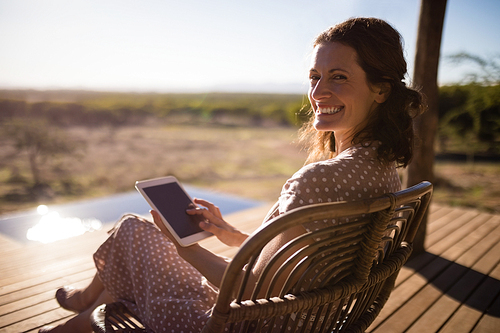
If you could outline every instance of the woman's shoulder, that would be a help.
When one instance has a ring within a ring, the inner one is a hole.
[[[376,152],[370,146],[356,145],[344,151],[335,157],[330,159],[314,162],[305,165],[294,174],[285,184],[283,190],[293,192],[294,194],[301,193],[308,187],[314,186],[318,183],[328,186],[332,186],[337,181],[344,179],[352,179],[355,174],[368,174],[372,170],[381,168],[376,157]]]
[[[368,167],[370,165],[378,165],[382,164],[378,160],[377,155],[378,144],[357,144],[347,149],[331,159],[324,160],[311,163],[304,166],[297,172],[297,175],[301,175],[309,178],[315,174],[321,174],[331,172],[335,172],[339,173],[348,172],[350,168],[354,168],[359,169]]]
[[[377,145],[356,145],[344,151],[334,158],[305,165],[290,178],[283,187],[280,199],[280,212],[303,205],[323,202],[351,200],[370,197],[395,190],[399,185],[399,178],[394,163],[389,165],[378,161],[377,154]]]

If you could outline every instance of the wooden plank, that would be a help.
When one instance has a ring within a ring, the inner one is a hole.
[[[79,287],[83,287],[92,280],[95,274],[95,270],[88,270],[71,276],[48,282],[43,285],[32,286],[7,295],[3,296],[1,300],[0,311],[1,314],[5,314],[19,310],[28,307],[41,301],[45,301],[54,298],[55,292],[59,287],[66,285],[71,285]]]
[[[393,314],[406,303],[410,301],[412,297],[425,287],[430,279],[433,279],[449,266],[449,262],[438,257],[434,257],[434,259],[427,265],[420,270],[418,274],[414,274],[403,283],[396,287],[392,292],[390,297],[378,316],[370,326],[368,331],[375,332],[386,332],[379,327],[389,318],[394,318]],[[384,327],[390,331],[390,324],[385,324]]]
[[[485,255],[481,256],[481,258],[474,264],[473,268],[477,270],[486,274],[486,271],[483,270],[483,267],[489,267],[495,265],[499,262],[500,258],[500,232],[495,232],[490,235],[496,238],[497,242],[493,245],[491,247]],[[494,278],[500,279],[498,276]],[[498,218],[497,221],[500,221]],[[490,275],[493,273],[489,273]]]
[[[69,265],[60,266],[60,269],[49,270],[37,275],[29,274],[20,275],[18,281],[10,279],[2,281],[2,287],[0,287],[0,304],[2,304],[2,299],[4,295],[35,286],[44,285],[42,284],[56,280],[64,281],[64,277],[84,271],[87,271],[95,268],[93,261],[90,257],[73,262]]]
[[[74,316],[67,316],[69,317],[64,317],[61,319],[55,320],[49,323],[41,325],[42,326],[36,327],[35,327],[24,332],[22,333],[38,333],[40,328],[47,325],[54,326],[58,326],[59,324],[63,324]]]
[[[397,286],[401,283],[407,279],[417,271],[421,269],[436,257],[434,255],[427,252],[417,257],[412,257],[410,260],[401,271],[397,278],[395,286]],[[462,213],[457,212],[452,208],[446,206],[442,206],[433,204],[429,208],[429,218],[427,232],[428,234],[432,232],[433,229],[431,225],[439,224],[438,220],[442,220],[443,217],[455,211],[455,215],[449,219],[454,219]]]
[[[442,295],[442,291],[447,290],[466,272],[467,268],[457,265],[451,265],[430,284],[427,284],[412,297],[410,302],[407,302],[397,310],[392,313],[389,320],[384,321],[381,325],[376,328],[375,332],[405,332],[422,314],[428,308]]]
[[[415,257],[410,259],[403,267],[398,275],[396,280],[395,287],[399,286],[402,283],[429,264],[433,260],[436,258],[436,255],[426,252]]]
[[[0,244],[3,244],[0,248],[0,258],[9,253],[10,251],[22,249],[24,246],[24,244],[9,237],[0,233]]]
[[[18,281],[20,276],[24,276],[28,275],[35,276],[39,276],[52,269],[55,270],[69,262],[77,260],[80,258],[89,258],[98,246],[101,243],[108,237],[104,230],[100,232],[90,233],[67,240],[56,242],[51,244],[29,245],[25,249],[20,249],[10,254],[2,260],[0,267],[1,285],[10,284],[10,281]]]
[[[500,281],[491,277],[486,277],[481,284],[467,300],[466,303],[461,305],[460,307],[443,327],[440,332],[445,333],[452,333],[471,332],[479,321],[486,310],[500,295]],[[500,263],[491,274],[494,276],[500,275]]]
[[[500,297],[499,281],[500,225],[500,215],[483,214],[473,210],[431,204],[430,210],[428,232],[432,239],[431,252],[415,257],[402,270],[397,280],[396,287],[379,317],[377,325],[381,327],[383,323],[404,318],[400,326],[411,332],[437,332],[438,316],[445,316],[449,320],[440,324],[444,330],[462,332],[455,327],[477,333],[488,332],[499,327]],[[70,284],[82,285],[89,282],[95,271],[91,255],[107,236],[104,230],[94,235],[89,234],[47,245],[27,245],[0,237],[1,252],[0,261],[0,332],[37,332],[40,327],[49,324],[59,324],[70,318],[74,314],[59,308],[53,294],[59,286]],[[242,230],[250,232],[259,227],[263,218],[272,204],[226,216],[227,220]],[[204,241],[202,245],[220,254],[231,257],[237,249],[224,246],[214,238]],[[397,325],[383,330],[378,328],[373,332],[397,332]],[[435,323],[425,326],[427,319],[430,324],[434,317]],[[394,315],[401,310],[402,316]],[[8,246],[3,247],[4,240]]]
[[[53,297],[52,299],[41,302],[33,305],[27,308],[24,308],[14,312],[3,315],[0,319],[0,327],[15,326],[15,324],[23,322],[26,318],[30,318],[38,316],[47,313],[46,312],[60,309],[59,305]],[[66,310],[62,309],[60,310],[64,310],[64,316],[73,315],[73,313]]]
[[[426,254],[431,258],[434,254],[434,259],[429,262],[427,266],[418,268],[419,273],[411,276],[401,284],[397,285],[388,301],[375,321],[369,328],[374,332],[399,332],[407,329],[422,315],[426,308],[431,306],[440,296],[443,290],[449,289],[454,281],[466,273],[466,267],[452,265],[453,262],[442,257],[437,253]],[[471,223],[465,223],[460,226],[480,226],[469,233],[470,237],[475,240],[483,238],[489,234],[492,228],[496,227],[497,223],[483,223],[492,219],[489,215],[477,217],[474,213]],[[445,252],[453,253],[453,257],[461,255],[468,249],[472,247],[471,243],[467,237],[463,238],[463,233],[452,232],[446,241],[452,244]],[[478,260],[483,253],[475,252],[475,259]]]
[[[455,261],[460,264],[469,267],[475,266],[475,269],[480,269],[481,265],[477,265],[477,256],[474,254],[477,252],[483,253],[487,253],[491,248],[495,247],[498,242],[500,242],[500,216],[492,216],[487,222],[487,224],[492,224],[496,228],[489,232],[487,236],[481,239],[474,239],[475,243],[472,248],[459,258]],[[491,258],[488,256],[480,256],[481,260],[486,260]],[[500,252],[496,253],[500,254]],[[473,237],[470,238],[473,239]]]
[[[479,321],[471,333],[495,333],[499,331],[500,325],[500,296],[497,296],[496,300]]]
[[[440,228],[449,224],[449,221],[452,221],[461,215],[462,213],[460,209],[458,209],[446,206],[441,206],[435,209],[436,205],[431,204],[429,208],[429,215],[427,227],[427,234],[430,234],[440,229]]]
[[[451,245],[447,247],[444,245],[437,245],[431,249],[428,250],[436,254],[439,250],[445,250],[439,253],[441,257],[451,261],[460,261],[460,263],[464,263],[461,258],[467,251],[472,257],[467,261],[474,263],[480,256],[478,257],[475,251],[480,250],[480,248],[473,247],[479,242],[481,242],[486,238],[500,225],[497,220],[493,219],[490,215],[484,214],[475,217],[468,223],[455,232],[450,237],[457,238],[461,240],[451,243],[446,239],[442,242]],[[499,236],[494,235],[492,241]]]
[[[460,306],[462,302],[465,302],[468,298],[484,280],[485,276],[473,270],[468,270],[467,272],[449,283],[451,288],[442,290],[438,288],[434,294],[427,296],[433,298],[431,302],[426,306],[420,309],[414,309],[422,315],[417,317],[410,328],[406,332],[421,332],[427,330],[433,332],[438,331],[441,326],[445,324],[448,320]],[[460,267],[466,270],[468,269],[460,265],[454,265],[451,267]],[[444,278],[453,278],[453,275],[443,275]],[[435,284],[433,283],[426,286],[432,288]],[[410,303],[414,305],[414,300]]]
[[[418,318],[407,332],[422,332],[424,331],[437,332],[455,312],[467,299],[495,266],[497,262],[483,260],[477,261],[477,258],[494,257],[498,260],[497,254],[500,253],[500,243],[498,237],[500,233],[500,226],[496,228],[494,233],[490,233],[482,240],[477,244],[491,244],[488,251],[483,248],[479,251],[473,247],[455,262],[454,266],[459,266],[465,268],[473,266],[448,290],[442,290],[439,298],[436,302],[426,309],[424,314]],[[471,261],[476,259],[475,265],[461,265],[462,261],[464,257]],[[489,239],[495,240],[495,243],[488,242]],[[474,251],[475,257],[469,254]]]
[[[457,258],[460,251],[459,251],[453,255],[451,251],[448,250],[451,248],[456,248],[457,242],[461,241],[469,236],[469,234],[473,232],[478,229],[481,225],[487,221],[487,217],[483,215],[471,214],[467,214],[456,220],[456,221],[460,220],[460,223],[457,222],[457,226],[453,228],[446,228],[446,233],[441,235],[439,242],[435,243],[427,248],[428,253],[429,252],[437,255],[441,255],[445,252],[450,259],[453,260]],[[461,223],[463,219],[466,219],[466,223]]]
[[[428,208],[428,212],[429,216],[428,225],[432,224],[433,223],[443,215],[452,210],[453,210],[453,208],[443,205],[433,203],[432,202]]]
[[[67,311],[59,307],[59,308],[34,315],[31,315],[16,323],[9,326],[1,327],[0,329],[0,333],[15,333],[24,332],[32,330],[36,332],[40,328],[46,325],[51,325],[56,322],[63,322],[69,319],[75,315]]]

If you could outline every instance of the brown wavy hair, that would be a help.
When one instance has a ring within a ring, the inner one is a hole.
[[[369,83],[373,85],[389,83],[391,88],[390,94],[385,102],[381,104],[371,114],[367,125],[353,136],[352,144],[380,141],[378,149],[378,157],[380,161],[387,163],[396,162],[398,166],[406,167],[412,158],[414,141],[413,118],[422,113],[425,108],[423,96],[418,90],[407,86],[403,80],[407,72],[407,65],[403,52],[402,37],[391,25],[381,19],[371,18],[352,18],[321,33],[315,40],[313,46],[333,42],[338,42],[351,47],[356,51],[358,63],[365,73]],[[333,132],[318,131],[313,127],[314,115],[301,129],[301,141],[307,144],[309,152],[308,162],[335,156],[335,138]]]

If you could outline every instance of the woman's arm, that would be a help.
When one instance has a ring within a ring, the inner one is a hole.
[[[180,256],[189,263],[208,279],[208,281],[217,287],[220,287],[224,273],[229,263],[226,258],[217,255],[197,244],[186,247],[180,246],[171,235],[168,230],[161,221],[160,217],[156,211],[151,211],[155,223],[160,229],[175,245]],[[191,215],[198,214],[204,216],[207,220],[203,229],[213,232],[225,245],[240,246],[249,235],[242,233],[223,220],[218,208],[209,202],[199,199],[195,199],[195,203],[205,206],[207,209],[194,208],[187,211]],[[252,289],[261,273],[268,265],[270,259],[278,250],[282,246],[291,240],[306,232],[302,226],[298,226],[287,230],[273,239],[265,246],[258,259],[249,278],[248,284],[249,288],[245,291],[243,296],[247,299],[251,297]],[[292,248],[289,254],[282,256],[283,259],[276,263],[274,269],[276,269],[290,256],[297,250]],[[283,276],[276,285],[278,289],[285,283],[286,277],[288,272],[284,272]],[[265,290],[270,281],[265,281],[263,290]],[[275,296],[280,290],[273,290]],[[264,297],[264,293],[257,296]],[[272,277],[271,273],[268,280]]]
[[[179,255],[188,262],[204,276],[206,277],[208,281],[218,288],[220,287],[224,273],[229,263],[226,258],[217,255],[204,248],[197,244],[187,247],[183,247],[177,248]]]
[[[201,199],[194,199],[195,203],[205,207],[207,209],[195,208],[187,210],[188,214],[195,214],[202,215],[206,218],[206,223],[200,223],[200,227],[205,230],[211,232],[218,237],[219,240],[229,246],[240,246],[249,235],[242,233],[223,220],[220,211],[216,206],[209,202]],[[250,275],[247,284],[247,288],[243,294],[243,299],[250,299],[252,294],[252,290],[259,277],[268,264],[273,255],[285,244],[306,232],[303,226],[300,225],[287,230],[274,238],[264,247],[255,264]],[[208,278],[206,274],[215,273],[215,269],[220,269],[219,266],[215,267],[213,272],[205,272],[201,270],[207,267],[207,262],[214,262],[210,258],[210,254],[216,256],[198,245],[199,249],[189,247],[180,249],[184,253],[180,255],[195,267],[199,266],[198,270]],[[272,294],[277,295],[284,284],[289,273],[292,268],[291,267],[278,278],[278,279]],[[299,249],[291,248],[289,252],[281,256],[281,260],[277,261],[275,265],[271,270],[273,271],[279,268],[289,257]],[[268,220],[279,215],[279,202],[277,202],[269,212],[264,221]],[[264,283],[262,290],[265,291],[273,275],[271,271]],[[220,276],[215,277],[221,281],[224,272],[222,271]],[[257,297],[265,297],[265,293],[261,292]],[[221,266],[227,267],[228,262],[224,262]],[[202,249],[209,253],[201,254]],[[209,279],[212,283],[216,284]]]
[[[219,256],[196,244],[186,247],[181,246],[175,239],[161,221],[159,214],[155,210],[150,210],[151,214],[155,223],[165,236],[167,236],[173,243],[176,247],[178,253],[182,258],[188,262],[204,276],[206,277],[208,281],[217,287],[220,287],[223,275],[228,264],[226,258]]]

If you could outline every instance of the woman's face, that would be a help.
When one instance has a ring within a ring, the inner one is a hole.
[[[379,89],[374,89],[367,81],[366,74],[357,61],[357,52],[352,48],[337,42],[330,42],[317,45],[313,52],[309,76],[310,86],[308,96],[315,114],[314,128],[319,131],[334,131],[336,140],[351,140],[353,135],[366,126],[369,114],[378,106],[377,100],[380,100]]]

